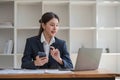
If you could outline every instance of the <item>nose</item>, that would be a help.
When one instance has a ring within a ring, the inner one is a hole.
[[[58,27],[56,26],[54,26],[54,30],[57,30]]]

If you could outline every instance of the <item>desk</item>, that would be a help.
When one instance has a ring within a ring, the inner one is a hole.
[[[116,74],[117,77],[120,77],[120,74]]]
[[[68,73],[61,74],[57,74],[53,73],[52,74],[48,73],[38,74],[32,73],[34,74],[0,74],[0,79],[3,80],[3,79],[7,80],[12,79],[13,80],[14,79],[19,80],[23,80],[21,79],[26,80],[64,80],[62,79],[67,80],[67,79],[70,80],[80,80],[78,79],[83,80],[115,80],[115,77],[116,75],[112,73],[106,71],[100,70],[95,70],[93,71],[76,71]]]

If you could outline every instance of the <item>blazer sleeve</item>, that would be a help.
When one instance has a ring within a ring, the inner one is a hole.
[[[33,59],[31,55],[32,55],[32,51],[30,39],[27,39],[26,42],[24,53],[22,59],[22,63],[21,68],[30,69],[36,69],[37,68],[34,64],[34,63]]]
[[[61,55],[62,53],[61,57],[63,61],[63,65],[60,66],[63,68],[68,69],[72,69],[73,67],[72,61],[71,61],[69,52],[67,51],[66,42],[64,40],[62,47],[62,51]]]

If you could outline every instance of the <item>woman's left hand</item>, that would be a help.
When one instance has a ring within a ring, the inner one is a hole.
[[[50,53],[51,55],[58,63],[63,64],[62,60],[60,56],[60,52],[57,48],[56,50],[53,46],[50,46]]]

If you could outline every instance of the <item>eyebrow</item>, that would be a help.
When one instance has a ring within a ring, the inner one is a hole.
[[[56,24],[56,23],[53,22],[50,22],[50,24]],[[58,23],[57,24],[58,24]]]

